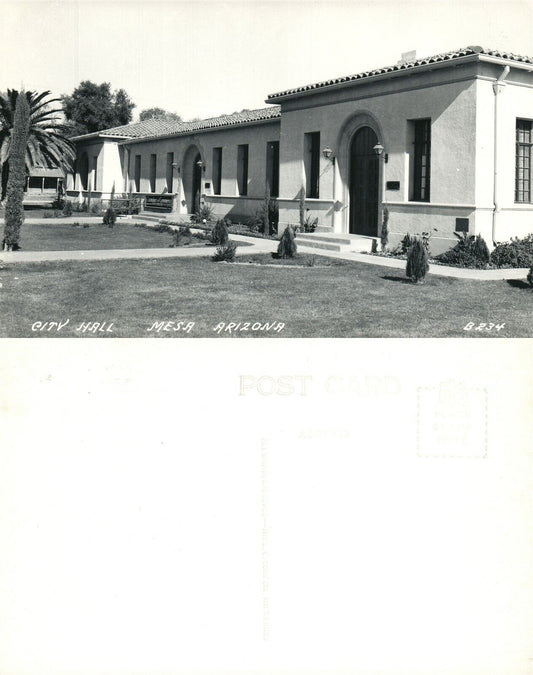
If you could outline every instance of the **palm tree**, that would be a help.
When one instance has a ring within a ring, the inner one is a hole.
[[[26,96],[30,109],[30,128],[25,160],[27,172],[38,163],[49,168],[61,168],[67,171],[71,169],[75,154],[74,147],[66,136],[68,128],[58,116],[63,112],[61,107],[53,107],[54,103],[61,102],[60,98],[48,99],[50,91],[40,93],[27,91],[22,94]],[[0,201],[4,201],[7,185],[13,126],[18,91],[8,89],[6,94],[0,94],[0,155],[1,189]]]

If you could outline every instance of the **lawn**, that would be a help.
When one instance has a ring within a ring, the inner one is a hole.
[[[152,228],[140,226],[135,226],[131,223],[118,222],[111,228],[103,224],[101,220],[90,224],[54,223],[25,224],[21,229],[20,246],[23,251],[76,250],[132,249],[151,248],[168,248],[172,243],[173,239],[171,234],[167,232],[157,232]],[[191,245],[206,246],[206,241],[195,239]]]
[[[527,337],[533,335],[533,291],[520,281],[473,281],[429,276],[425,284],[416,286],[405,279],[401,271],[353,262],[323,266],[324,259],[317,255],[315,265],[310,267],[241,265],[213,262],[208,258],[191,258],[68,262],[6,265],[0,272],[0,337],[13,337],[93,335],[74,330],[83,322],[105,322],[105,327],[94,335],[112,337],[448,337]],[[252,331],[253,322],[282,322],[286,326],[278,332]],[[70,322],[58,332],[54,325],[51,331],[31,331],[35,322],[66,321]],[[463,330],[470,323],[505,324],[500,330],[483,331]],[[247,331],[225,331],[228,323],[251,323]],[[178,321],[195,322],[188,333]],[[161,328],[148,330],[156,322]],[[223,322],[224,330],[214,330]]]

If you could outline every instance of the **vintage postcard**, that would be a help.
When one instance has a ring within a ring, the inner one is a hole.
[[[102,1],[0,0],[0,227],[0,636],[0,672],[12,675],[303,675],[528,675],[533,673],[532,517],[533,297],[533,79],[532,2],[346,1]]]

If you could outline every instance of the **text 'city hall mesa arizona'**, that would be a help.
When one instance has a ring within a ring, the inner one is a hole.
[[[268,106],[195,122],[172,122],[155,119],[75,137],[77,156],[74,172],[67,177],[67,194],[107,198],[112,190],[131,192],[145,200],[145,208],[165,208],[177,214],[192,214],[202,201],[211,205],[216,215],[238,221],[254,215],[267,190],[278,202],[280,226],[298,223],[303,194],[306,208],[323,232],[379,237],[384,207],[388,207],[390,240],[393,244],[407,233],[431,232],[434,253],[455,244],[454,232],[480,233],[489,244],[533,232],[531,177],[533,106],[533,59],[474,46],[426,58],[417,58],[412,53],[395,65],[282,91],[267,96]]]

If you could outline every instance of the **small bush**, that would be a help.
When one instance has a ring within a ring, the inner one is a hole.
[[[107,225],[110,228],[114,227],[114,225],[116,221],[116,214],[115,210],[111,207],[109,207],[106,211],[103,218],[103,224]]]
[[[406,269],[406,274],[415,284],[423,280],[429,269],[428,258],[428,253],[421,238],[416,237],[408,253]]]
[[[279,258],[294,258],[297,252],[297,247],[295,239],[295,235],[293,226],[288,225],[285,229],[281,238],[278,246],[277,253]]]
[[[203,204],[198,210],[197,212],[193,214],[190,218],[191,222],[198,223],[208,222],[212,220],[214,215],[213,207],[209,204]]]
[[[236,250],[237,246],[235,242],[230,241],[226,245],[217,247],[215,254],[212,256],[212,260],[217,262],[220,261],[233,262],[235,258]]]
[[[228,242],[229,238],[228,233],[228,229],[224,220],[222,219],[217,221],[211,232],[210,238],[212,243],[219,246],[225,246]]]
[[[522,267],[531,267],[533,264],[533,234],[529,234],[524,239],[512,238],[509,242],[499,243],[494,249],[490,257],[491,263],[500,268],[505,267],[517,268]]]
[[[529,271],[528,275],[527,276],[527,280],[529,284],[529,285],[533,287],[533,266],[532,266]]]
[[[73,210],[73,208],[72,201],[68,200],[65,200],[65,201],[62,212],[64,216],[68,217],[72,216]]]
[[[384,251],[386,250],[388,243],[388,236],[389,232],[388,228],[389,214],[389,209],[385,206],[383,209],[383,219],[380,237],[381,246],[381,250]]]
[[[102,211],[102,203],[101,199],[94,199],[91,203],[90,212],[94,214],[100,214]]]
[[[174,230],[173,229],[170,225],[163,223],[158,223],[157,225],[153,226],[149,225],[145,225],[146,228],[158,233],[167,233],[174,234]]]
[[[486,267],[490,259],[490,253],[486,243],[481,235],[474,236],[474,235],[461,234],[455,233],[459,240],[457,244],[451,249],[439,255],[435,259],[442,263],[460,267],[477,268],[481,269]]]
[[[185,226],[186,227],[181,227],[177,230],[172,231],[173,238],[173,242],[172,246],[176,247],[188,245],[191,243],[193,236],[189,227]]]

